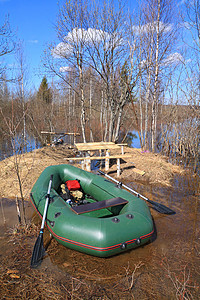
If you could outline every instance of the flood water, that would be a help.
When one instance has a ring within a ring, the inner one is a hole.
[[[96,282],[100,285],[111,284],[118,292],[121,288],[122,279],[133,278],[132,283],[129,279],[126,284],[132,285],[133,295],[136,299],[198,299],[200,280],[200,229],[199,178],[188,174],[188,176],[175,176],[173,182],[172,187],[150,186],[137,182],[124,182],[135,190],[152,200],[160,202],[176,211],[176,215],[163,215],[151,209],[152,214],[156,227],[157,235],[152,243],[123,254],[106,259],[94,257],[68,249],[58,244],[54,239],[52,242],[56,247],[56,251],[51,251],[51,243],[48,249],[48,254],[45,258],[40,268],[55,268],[64,273],[85,278],[90,281]],[[0,215],[0,255],[16,246],[7,241],[6,234],[18,221],[15,201],[1,199]],[[37,222],[34,212],[29,202],[26,206],[28,218],[33,222]],[[48,240],[48,234],[45,230],[45,240]]]
[[[12,199],[0,198],[0,256],[11,251],[14,246],[9,240],[8,236],[15,230],[16,225],[20,224],[19,223],[18,213],[17,212],[16,201]],[[26,213],[28,221],[29,220],[31,220],[33,215],[34,211],[31,204],[27,201],[25,204]]]

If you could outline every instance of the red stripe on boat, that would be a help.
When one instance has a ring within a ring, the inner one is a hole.
[[[117,248],[120,248],[121,244],[122,243],[118,244],[108,247],[103,247],[105,248],[99,247],[97,247],[85,244],[75,241],[62,237],[58,235],[51,229],[47,223],[45,221],[46,225],[53,236],[60,240],[61,240],[70,244],[72,244],[85,248],[97,251],[110,251]],[[31,197],[30,198],[31,202],[34,207],[36,210],[41,219],[42,219],[42,216],[36,206]],[[144,239],[149,237],[153,234],[154,230],[148,234],[145,235],[140,237],[139,239]],[[130,240],[124,243],[129,245],[135,242],[138,238],[137,238]]]

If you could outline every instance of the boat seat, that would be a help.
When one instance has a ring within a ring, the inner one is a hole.
[[[90,203],[85,204],[71,207],[71,208],[77,215],[93,211],[98,210],[105,208],[121,205],[127,204],[128,202],[128,201],[122,198],[118,197],[117,198],[113,198],[101,201]]]

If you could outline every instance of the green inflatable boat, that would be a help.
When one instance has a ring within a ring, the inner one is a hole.
[[[31,201],[37,213],[42,219],[50,177],[53,173],[53,180],[46,220],[46,226],[55,239],[60,243],[69,248],[99,257],[109,257],[137,247],[149,242],[153,234],[154,230],[151,214],[146,202],[102,177],[64,163],[63,165],[49,166],[42,173],[33,187],[30,195]],[[63,184],[71,187],[64,193],[62,189]]]

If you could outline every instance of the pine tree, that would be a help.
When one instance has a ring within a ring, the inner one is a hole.
[[[44,76],[40,85],[37,95],[38,99],[39,99],[44,102],[48,104],[52,103],[53,97],[52,91],[51,88],[49,88],[46,76]]]

